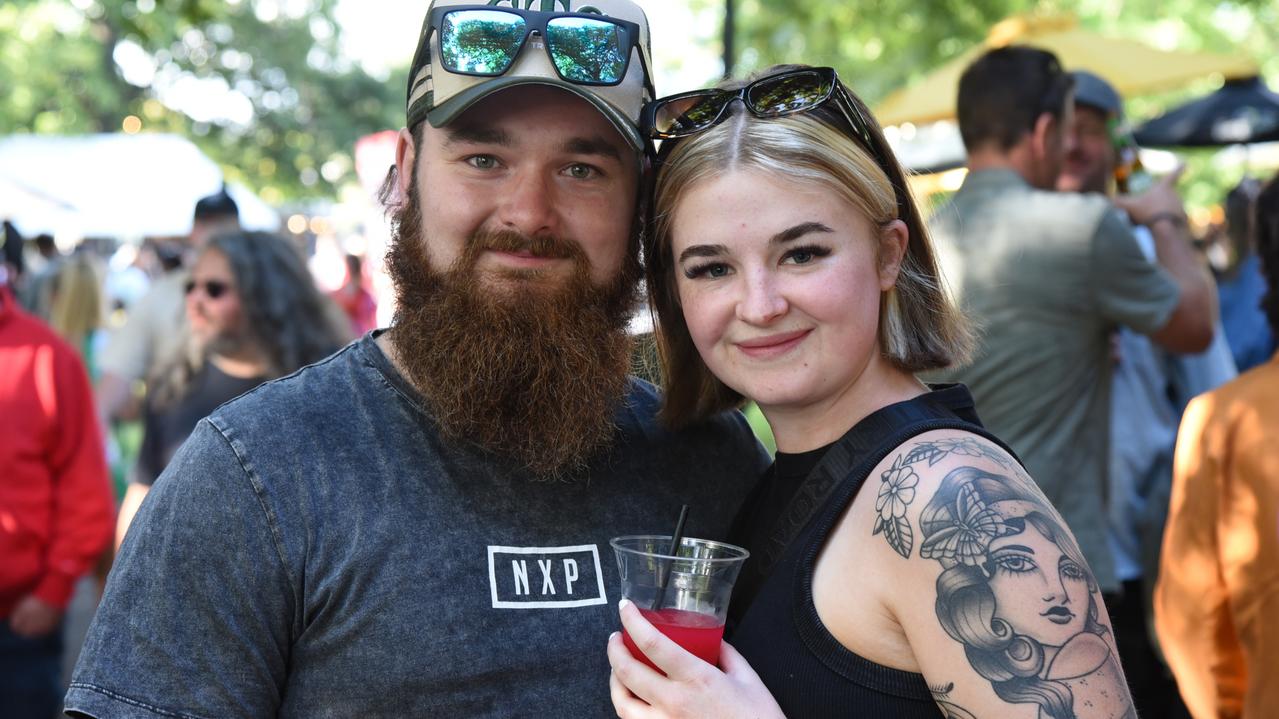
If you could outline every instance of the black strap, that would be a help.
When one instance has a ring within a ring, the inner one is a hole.
[[[833,523],[872,469],[892,451],[914,436],[938,429],[959,429],[979,435],[995,443],[1016,458],[1010,448],[979,425],[959,418],[921,418],[918,409],[907,404],[886,407],[865,418],[850,432],[834,444],[802,484],[778,518],[768,538],[759,549],[759,555],[752,571],[765,577],[802,529],[825,509],[826,523]],[[841,486],[846,488],[840,501],[830,503],[833,494]]]

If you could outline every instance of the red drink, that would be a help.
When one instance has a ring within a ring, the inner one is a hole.
[[[641,614],[661,632],[685,649],[708,663],[717,666],[724,629],[724,624],[712,616],[684,610],[667,608],[656,612],[648,609],[640,609]],[[623,641],[633,656],[656,670],[657,668],[635,645],[627,633],[623,630]]]

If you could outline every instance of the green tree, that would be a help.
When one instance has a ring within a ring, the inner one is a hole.
[[[1258,63],[1262,76],[1279,85],[1279,4],[1271,0],[1080,0],[1073,2],[1022,0],[868,0],[864,2],[833,2],[825,0],[737,0],[737,75],[778,63],[797,62],[832,66],[872,106],[896,89],[922,77],[983,40],[993,24],[1013,14],[1035,12],[1074,13],[1083,28],[1119,37],[1129,37],[1163,48],[1244,54]],[[1245,170],[1213,165],[1214,150],[1181,152],[1189,167],[1182,189],[1189,205],[1200,209],[1217,203]],[[1140,121],[1195,96],[1206,94],[1222,83],[1222,78],[1206,78],[1166,93],[1127,99],[1130,118]],[[722,5],[724,0],[698,0],[708,6]]]
[[[304,197],[335,196],[337,187],[352,178],[354,141],[361,135],[401,124],[404,76],[375,79],[340,55],[332,0],[10,0],[0,7],[0,81],[10,99],[0,110],[0,134],[112,132],[126,128],[126,117],[138,118],[143,131],[167,131],[189,136],[223,167],[228,178],[244,182],[272,202]]]

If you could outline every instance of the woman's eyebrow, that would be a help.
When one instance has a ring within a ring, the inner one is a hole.
[[[723,245],[694,245],[682,251],[677,261],[681,263],[689,259],[695,257],[713,257],[722,255],[728,252],[727,247]]]
[[[1006,545],[993,550],[991,551],[997,551],[1012,550],[1034,555],[1035,551],[1031,548],[1023,545]]]
[[[808,234],[817,232],[824,233],[834,233],[833,229],[823,223],[814,221],[801,223],[775,234],[769,241],[772,244],[781,244],[789,242]]]

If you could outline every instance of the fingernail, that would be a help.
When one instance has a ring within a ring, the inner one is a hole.
[[[610,634],[609,639],[610,642],[620,634],[620,632],[615,631]]]
[[[619,601],[618,607],[619,605],[619,610],[620,610],[633,603],[628,599],[624,598]]]

